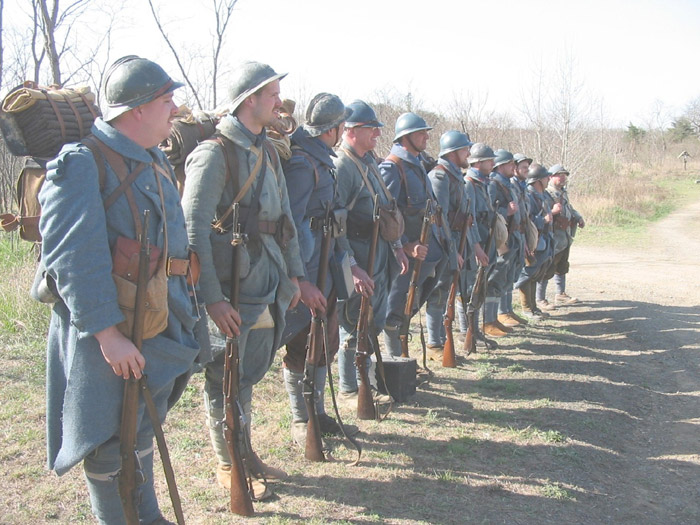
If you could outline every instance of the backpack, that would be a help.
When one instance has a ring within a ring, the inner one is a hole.
[[[16,190],[17,214],[7,213],[0,215],[0,227],[7,232],[19,229],[20,238],[32,242],[40,242],[39,219],[41,212],[38,195],[45,178],[46,162],[58,154],[64,144],[81,140],[90,133],[91,126],[100,113],[95,103],[95,98],[88,87],[69,88],[43,87],[28,81],[12,90],[3,100],[0,115],[0,129],[9,152],[16,157],[26,156],[25,162],[18,176]]]

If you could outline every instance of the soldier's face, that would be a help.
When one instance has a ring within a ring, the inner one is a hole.
[[[515,169],[515,165],[513,161],[503,164],[498,167],[498,171],[503,175],[508,178],[512,177],[514,174]]]
[[[279,111],[282,105],[280,97],[280,83],[278,79],[266,85],[262,89],[252,96],[253,103],[252,108],[253,116],[257,123],[263,127],[272,125],[279,119]]]
[[[485,159],[479,163],[479,170],[482,174],[486,174],[486,175],[490,174],[493,170],[495,162],[494,159]]]
[[[168,93],[138,107],[133,111],[138,111],[140,114],[142,130],[145,142],[151,143],[150,147],[154,147],[164,140],[169,136],[172,125],[172,121],[178,109],[173,100],[173,93]]]
[[[559,189],[563,188],[566,184],[567,178],[566,174],[561,173],[563,174],[557,174],[553,176],[551,176],[551,179],[554,185]]]
[[[414,148],[420,152],[425,151],[428,141],[429,135],[427,130],[421,130],[412,133],[408,135],[410,141]]]
[[[521,162],[517,164],[515,172],[519,180],[524,180],[527,178],[529,167],[529,163],[526,161],[521,161]]]
[[[468,148],[463,148],[456,151],[457,162],[457,166],[461,168],[469,168],[468,158],[470,154],[470,148],[466,147]]]
[[[378,139],[381,134],[380,128],[374,127],[357,127],[352,129],[355,137],[356,149],[367,151],[373,150],[376,147]]]

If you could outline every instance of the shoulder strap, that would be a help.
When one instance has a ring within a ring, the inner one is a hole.
[[[234,189],[239,185],[231,166],[237,166],[237,156],[235,152],[235,148],[230,140],[219,134],[207,140],[218,143],[222,149],[226,166],[227,175],[232,181]],[[239,202],[246,195],[256,178],[262,166],[264,152],[256,149],[252,150],[259,155],[257,160],[246,181],[233,199],[232,204]],[[226,221],[233,211],[232,206],[229,206],[224,214],[215,222],[211,225],[215,229],[222,229]]]
[[[141,162],[129,173],[125,158],[92,134],[83,139],[83,143],[90,149],[94,156],[98,170],[98,175],[100,190],[104,187],[106,176],[105,164],[109,164],[114,171],[121,184],[103,201],[105,212],[111,207],[120,195],[124,193],[131,211],[136,231],[143,233],[143,226],[140,215],[131,186],[138,176],[149,164]],[[165,261],[167,257],[168,247],[167,218],[166,214],[164,196],[161,181],[158,175],[160,173],[172,182],[169,174],[154,161],[151,165],[155,176],[161,203],[161,210],[164,226],[164,245],[160,261]]]
[[[83,138],[83,142],[92,152],[96,162],[100,187],[102,189],[105,183],[106,177],[105,164],[110,164],[120,182],[119,186],[103,201],[105,211],[110,208],[121,194],[125,193],[133,218],[137,231],[142,231],[141,219],[136,204],[131,185],[137,177],[149,164],[139,162],[133,171],[129,172],[127,167],[126,162],[122,156],[93,135]]]
[[[319,176],[317,168],[315,159],[301,148],[295,145],[291,147],[293,154],[297,153],[304,157],[309,161],[313,168],[314,172],[315,183],[314,184],[314,189],[318,184],[319,180]]]

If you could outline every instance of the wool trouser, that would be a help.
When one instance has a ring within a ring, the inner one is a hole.
[[[393,269],[389,276],[394,279],[389,293],[386,323],[384,329],[384,342],[389,354],[395,356],[401,356],[401,346],[399,336],[399,329],[404,319],[404,311],[407,299],[407,295],[412,277],[415,260],[410,258],[408,272],[403,275],[399,274],[398,269]],[[425,260],[422,264],[417,281],[418,290],[414,299],[418,302],[413,304],[412,313],[418,311],[437,283],[439,276],[447,260],[439,260],[429,261]]]

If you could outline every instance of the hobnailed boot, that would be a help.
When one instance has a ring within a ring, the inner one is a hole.
[[[509,333],[501,329],[498,322],[492,322],[483,324],[483,334],[493,337],[501,337],[506,335]]]
[[[529,295],[531,283],[529,281],[524,283],[523,283],[519,289],[520,301],[522,313],[526,317],[531,319],[536,318],[530,299]]]
[[[549,313],[544,312],[538,308],[536,300],[536,282],[531,281],[529,291],[529,299],[532,310],[535,316],[541,319],[544,319],[550,317]]]
[[[503,325],[510,328],[521,325],[519,322],[511,316],[511,313],[503,313],[498,315],[497,320]]]
[[[443,345],[434,345],[428,344],[427,346],[426,353],[429,360],[433,361],[442,362],[443,354]]]
[[[262,501],[275,495],[272,489],[263,482],[256,479],[249,480],[252,487],[251,499],[254,501]],[[217,483],[223,488],[227,490],[231,490],[231,465],[223,464],[218,464],[216,472]]]

